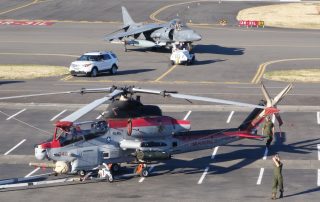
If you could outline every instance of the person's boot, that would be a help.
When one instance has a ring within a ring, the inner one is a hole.
[[[276,200],[276,193],[272,193],[272,197],[271,198],[272,200]]]
[[[281,191],[280,194],[279,198],[283,198],[283,191]]]

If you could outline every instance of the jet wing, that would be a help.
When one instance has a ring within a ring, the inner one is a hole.
[[[164,25],[158,24],[147,24],[133,29],[125,32],[121,32],[119,33],[106,35],[105,38],[106,41],[111,41],[115,39],[123,39],[121,38],[126,37],[141,33],[148,31],[150,31],[158,29],[164,27]]]

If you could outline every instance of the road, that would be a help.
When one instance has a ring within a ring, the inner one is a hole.
[[[265,80],[262,76],[264,71],[286,69],[319,68],[320,52],[319,32],[315,31],[267,28],[239,28],[235,19],[236,12],[240,9],[252,6],[270,4],[266,2],[205,2],[174,5],[154,14],[165,6],[184,2],[182,1],[112,1],[93,0],[84,5],[82,1],[13,1],[6,0],[0,10],[0,19],[56,20],[52,26],[26,26],[0,25],[0,64],[32,64],[68,66],[75,58],[85,52],[96,50],[111,50],[118,55],[120,62],[119,74],[114,76],[106,74],[95,78],[65,76],[41,79],[14,81],[0,80],[0,97],[25,94],[60,91],[115,85],[119,86],[132,85],[149,88],[176,90],[181,93],[233,100],[256,104],[263,97],[258,84],[263,81],[273,96],[280,91],[287,83]],[[242,140],[216,149],[207,150],[179,155],[165,164],[155,165],[152,176],[143,180],[139,177],[120,180],[112,184],[104,182],[46,186],[40,189],[32,187],[15,189],[1,190],[0,195],[1,201],[54,201],[59,200],[78,201],[97,200],[118,201],[183,201],[258,201],[267,201],[271,196],[272,176],[271,155],[278,151],[284,160],[285,200],[296,201],[316,201],[319,197],[319,156],[320,141],[318,135],[320,121],[319,108],[320,99],[319,84],[295,83],[294,88],[281,103],[282,115],[285,124],[278,133],[271,151],[266,153],[263,141]],[[87,103],[102,95],[65,95],[11,100],[0,104],[1,154],[8,154],[0,156],[0,178],[24,177],[35,170],[18,159],[25,154],[25,159],[32,159],[34,145],[52,136],[54,121],[69,114],[82,104]],[[189,22],[197,23],[189,25],[202,35],[203,39],[197,43],[194,49],[197,60],[196,64],[191,66],[170,66],[168,51],[156,52],[134,48],[125,54],[122,45],[108,43],[102,40],[104,35],[112,32],[121,26],[120,5],[125,5],[135,21],[151,21],[150,17],[165,21],[177,16]],[[188,107],[189,102],[178,100],[164,99],[154,96],[143,96],[142,101],[149,104],[162,104],[165,114],[182,119],[192,107],[190,118],[193,130],[213,128],[237,127],[251,110],[215,105],[202,109],[209,103],[195,102]],[[89,113],[83,120],[94,119],[99,115],[99,110]],[[220,18],[228,19],[229,24],[225,26],[216,25]],[[39,169],[31,175],[38,175],[50,171]],[[128,167],[123,171],[129,174],[132,170]],[[6,156],[11,157],[11,162],[7,161]],[[81,12],[84,8],[89,12]]]

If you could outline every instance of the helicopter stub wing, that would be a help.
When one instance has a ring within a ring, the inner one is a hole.
[[[157,94],[166,97],[166,96],[180,99],[191,100],[201,101],[208,102],[224,104],[240,106],[245,107],[254,108],[258,108],[265,109],[265,107],[260,105],[256,105],[240,102],[233,101],[220,99],[210,98],[206,97],[196,96],[190,95],[180,94],[176,92],[166,91],[154,90],[148,89],[132,88],[132,91],[135,92],[151,94]]]
[[[113,92],[106,96],[102,98],[95,100],[87,105],[81,108],[64,118],[59,121],[66,121],[73,122],[80,118],[91,111],[99,106],[104,103],[108,101],[113,99],[113,98],[118,96],[118,95],[123,93],[123,91],[121,90],[117,90],[117,89],[113,91]]]

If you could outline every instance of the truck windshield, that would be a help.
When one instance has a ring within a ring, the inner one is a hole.
[[[100,55],[83,55],[77,60],[80,61],[98,61],[102,60],[102,56]]]

